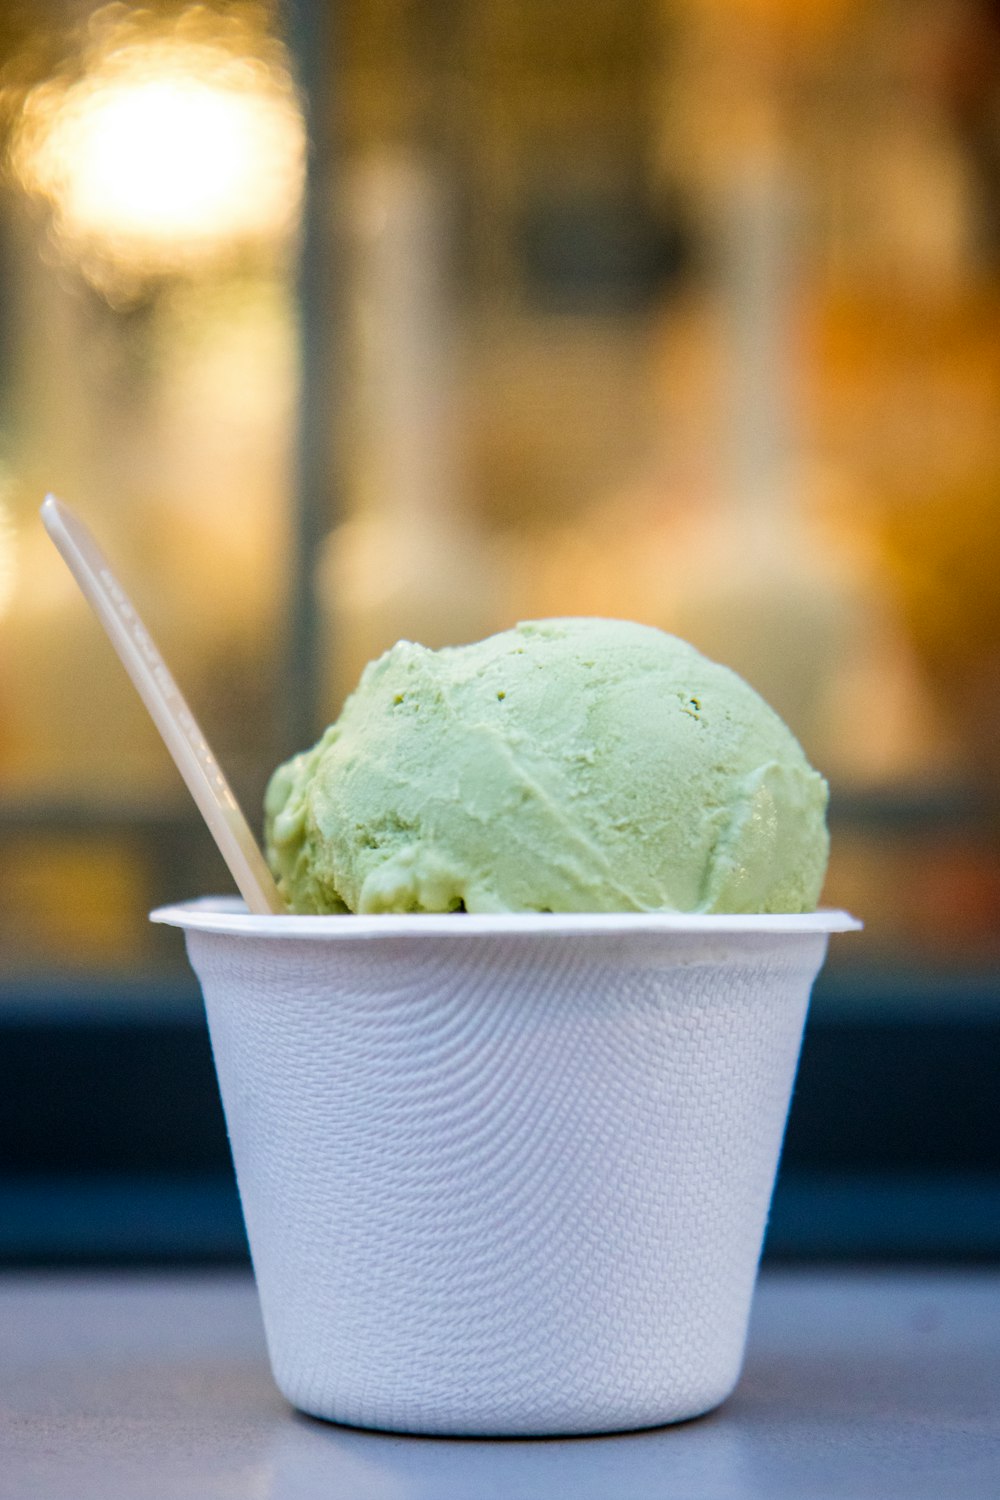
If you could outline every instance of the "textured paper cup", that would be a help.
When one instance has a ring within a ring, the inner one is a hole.
[[[687,1419],[721,1403],[739,1378],[752,1292],[811,986],[824,957],[828,933],[857,926],[844,912],[782,917],[570,916],[252,917],[216,900],[163,909],[153,919],[182,927],[203,991],[275,1379],[290,1403],[315,1416],[377,1429],[456,1435],[531,1435],[622,1430]]]

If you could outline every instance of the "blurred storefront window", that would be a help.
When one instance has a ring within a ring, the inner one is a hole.
[[[157,947],[141,908],[161,893],[206,878],[225,888],[226,876],[192,817],[185,794],[140,705],[38,527],[38,499],[50,488],[79,506],[102,537],[246,797],[258,800],[266,765],[285,745],[275,714],[281,647],[295,399],[295,316],[291,276],[303,173],[303,128],[286,52],[264,7],[109,7],[92,10],[43,6],[21,11],[22,35],[11,39],[4,78],[7,171],[2,215],[3,389],[2,415],[4,620],[0,626],[0,754],[6,878],[0,908],[4,953],[18,968],[128,970],[157,965]]]
[[[353,0],[334,8],[330,54],[314,119],[324,146],[310,201],[330,247],[329,297],[294,298],[305,153],[293,30],[283,9],[260,4],[10,7],[2,28],[6,168],[0,235],[0,816],[6,858],[0,931],[6,962],[23,972],[155,973],[181,958],[144,920],[151,903],[229,884],[133,694],[35,520],[46,489],[77,503],[104,537],[252,815],[274,761],[290,750],[289,652],[311,652],[322,687],[317,733],[369,659],[402,635],[443,645],[545,614],[621,614],[676,631],[746,675],[785,716],[833,787],[834,855],[826,898],[865,917],[867,933],[841,961],[895,968],[986,969],[1000,959],[1000,340],[1000,23],[978,0],[644,0],[621,8],[589,0]],[[333,460],[309,522],[323,538],[307,578],[296,574],[296,434],[329,430]],[[331,369],[299,388],[296,339],[334,318]],[[307,640],[290,628],[295,588],[317,589],[316,626]]]

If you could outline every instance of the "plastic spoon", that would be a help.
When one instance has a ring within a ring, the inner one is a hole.
[[[88,528],[68,507],[50,494],[41,506],[41,517],[49,535],[104,628],[174,760],[250,911],[259,915],[285,912],[284,904],[259,847],[233,793],[206,740],[143,623]]]

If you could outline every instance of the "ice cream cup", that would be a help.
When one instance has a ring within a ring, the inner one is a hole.
[[[255,917],[232,902],[213,900],[160,909],[153,919],[181,927],[202,988],[275,1379],[291,1404],[315,1416],[370,1428],[451,1435],[544,1435],[633,1429],[691,1418],[720,1404],[738,1381],[754,1282],[812,982],[823,962],[829,934],[859,925],[843,912],[780,916],[589,915]]]

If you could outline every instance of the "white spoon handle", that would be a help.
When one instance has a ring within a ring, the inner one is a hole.
[[[104,628],[174,760],[252,914],[283,913],[285,907],[263,855],[206,740],[143,623],[86,525],[66,506],[50,494],[41,507],[42,520],[50,536]]]

